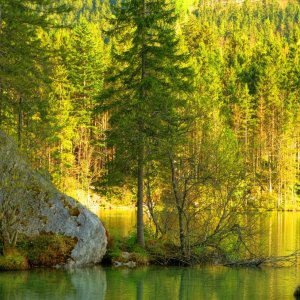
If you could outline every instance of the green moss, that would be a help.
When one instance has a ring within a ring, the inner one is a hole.
[[[61,200],[65,208],[68,209],[70,215],[72,216],[76,216],[80,215],[80,213],[79,209],[76,205],[74,206],[70,204],[68,200],[67,200],[65,196],[63,196],[62,195]]]
[[[11,254],[4,256],[0,256],[0,271],[22,270],[24,270],[29,269],[29,265],[27,260],[26,257],[23,256],[19,254]]]
[[[24,256],[28,258],[28,261],[31,266],[42,266],[49,267],[54,266],[60,264],[64,264],[70,256],[72,251],[77,243],[77,239],[75,238],[49,233],[44,233],[38,236],[30,238],[24,238],[18,243],[17,248]]]

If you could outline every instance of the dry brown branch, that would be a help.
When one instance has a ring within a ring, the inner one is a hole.
[[[262,265],[274,267],[284,267],[293,265],[297,263],[297,259],[300,255],[300,250],[298,250],[286,256],[280,256],[260,257],[256,258],[237,261],[235,261],[224,264],[225,266],[234,267],[257,267]]]

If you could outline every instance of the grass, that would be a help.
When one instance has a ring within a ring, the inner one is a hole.
[[[8,249],[5,255],[1,256],[0,257],[0,271],[24,270],[29,269],[29,264],[27,258],[21,254],[15,249]]]
[[[52,266],[64,264],[70,256],[77,242],[77,238],[68,237],[61,235],[50,233],[42,233],[41,235],[34,237],[28,238],[24,238],[17,244],[17,248],[28,260],[30,266],[35,267],[35,266],[52,267]]]
[[[4,271],[21,270],[25,270],[29,269],[29,265],[27,260],[24,256],[20,255],[15,256],[8,255],[10,256],[1,256],[0,259],[0,271]]]

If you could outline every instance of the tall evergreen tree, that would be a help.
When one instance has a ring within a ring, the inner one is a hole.
[[[18,140],[19,146],[22,146],[23,125],[30,119],[25,116],[35,115],[31,109],[36,107],[36,99],[43,93],[45,80],[45,75],[49,66],[48,61],[48,49],[42,45],[41,39],[38,33],[39,30],[53,25],[51,18],[54,15],[66,11],[66,6],[59,4],[53,4],[52,1],[46,0],[20,1],[22,0],[0,0],[0,71],[0,115],[4,117],[3,120],[8,120],[10,126],[5,127],[12,133],[16,133]]]
[[[179,53],[178,42],[176,35],[176,23],[177,17],[174,10],[174,3],[163,0],[134,0],[123,2],[119,8],[115,8],[115,17],[112,21],[113,25],[112,33],[114,45],[113,60],[114,68],[113,75],[108,78],[106,90],[102,97],[101,108],[110,112],[110,129],[108,133],[109,144],[115,149],[114,158],[114,171],[121,171],[122,175],[129,175],[136,179],[137,193],[137,240],[140,245],[144,247],[144,235],[143,212],[145,169],[146,161],[155,160],[162,145],[162,141],[168,136],[178,134],[180,109],[184,103],[189,84],[188,71],[186,65],[186,56]]]
[[[99,120],[92,114],[95,107],[95,97],[101,90],[103,82],[103,76],[105,59],[104,50],[104,44],[98,26],[89,23],[83,17],[77,26],[72,30],[70,47],[66,49],[66,57],[65,64],[68,71],[68,77],[72,87],[71,101],[74,109],[71,115],[76,123],[76,137],[73,145],[76,158],[77,178],[83,190],[89,191],[98,167],[98,163],[101,158],[100,151],[96,145],[99,141],[100,131],[98,134]]]

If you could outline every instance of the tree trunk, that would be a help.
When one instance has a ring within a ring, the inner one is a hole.
[[[17,129],[18,137],[18,147],[21,148],[22,144],[22,135],[23,119],[23,114],[22,103],[22,99],[20,96],[18,104],[18,131]]]
[[[155,237],[157,238],[159,234],[163,235],[163,232],[155,215],[154,210],[154,206],[151,194],[151,190],[149,180],[147,180],[146,187],[147,205],[150,215],[151,220],[154,222],[155,228]]]
[[[1,88],[1,84],[0,86],[0,126],[1,126],[3,121],[2,112],[2,107],[3,105],[2,106],[3,101],[2,97],[3,97],[2,89]]]
[[[180,195],[179,194],[177,182],[176,178],[174,161],[171,155],[169,155],[171,169],[172,181],[173,192],[174,194],[178,216],[179,234],[180,244],[180,248],[182,256],[186,255],[185,254],[185,240],[184,221],[184,208],[183,204],[185,199],[181,199]]]
[[[137,194],[137,241],[140,246],[143,247],[145,246],[144,235],[143,209],[144,185],[144,158],[145,154],[143,134],[144,127],[143,120],[141,120],[138,125],[139,125],[140,136],[139,140],[138,161],[138,166],[137,183],[138,187]],[[143,84],[146,74],[146,70],[145,47],[145,31],[144,24],[142,24],[142,29],[141,33],[142,39],[141,62],[141,83]],[[140,104],[142,107],[145,100],[146,94],[145,87],[142,85]],[[142,0],[142,18],[144,21],[145,15],[145,0]]]
[[[181,253],[184,257],[185,255],[185,239],[184,228],[184,224],[183,211],[181,207],[177,206],[179,222],[179,227],[180,245]]]
[[[137,192],[137,241],[140,246],[143,247],[145,246],[144,236],[144,232],[143,211],[143,206],[144,186],[144,147],[141,141],[138,158],[138,172],[137,177],[138,175],[137,182],[138,189]]]

